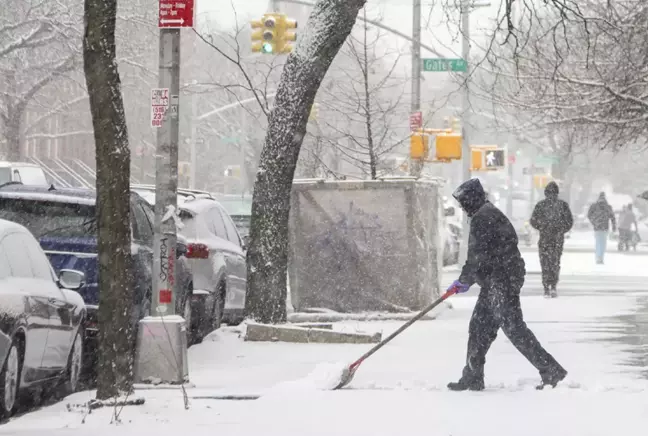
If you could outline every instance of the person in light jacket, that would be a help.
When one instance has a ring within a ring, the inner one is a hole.
[[[612,208],[606,200],[605,192],[601,192],[597,201],[590,206],[587,216],[593,227],[595,235],[595,255],[597,264],[604,264],[604,256],[606,249],[610,224],[611,223],[613,232],[616,232],[616,219]]]

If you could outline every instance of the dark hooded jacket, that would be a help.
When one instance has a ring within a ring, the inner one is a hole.
[[[564,234],[571,230],[573,223],[573,217],[568,204],[564,201],[558,198],[559,188],[555,182],[550,182],[545,189],[545,198],[537,203],[531,216],[530,223],[533,228],[539,231],[541,238],[557,238],[564,237]]]
[[[458,281],[470,285],[477,283],[482,287],[488,287],[496,280],[507,281],[513,278],[523,278],[525,273],[524,262],[519,251],[517,234],[513,226],[506,216],[496,207],[486,199],[486,195],[482,186],[478,179],[471,179],[458,187],[453,196],[471,219],[469,237],[467,259]]]
[[[609,224],[611,220],[613,230],[616,231],[616,219],[612,208],[607,201],[604,193],[602,191],[597,201],[589,207],[588,218],[592,225],[595,231],[609,231]]]

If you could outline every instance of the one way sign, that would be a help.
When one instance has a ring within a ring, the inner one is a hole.
[[[505,167],[505,149],[495,149],[493,150],[488,150],[485,155],[485,167],[488,169],[494,169],[501,168]]]

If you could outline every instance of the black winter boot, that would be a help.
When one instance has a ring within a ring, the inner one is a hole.
[[[554,389],[558,383],[564,379],[567,375],[567,371],[559,365],[558,368],[551,370],[541,374],[542,381],[540,385],[536,386],[536,389],[541,390],[546,386],[550,386]]]
[[[475,391],[480,391],[485,389],[484,381],[483,378],[469,378],[463,377],[457,382],[450,382],[447,386],[449,390],[456,391],[464,391],[468,390]]]
[[[555,285],[553,286],[552,286],[550,290],[550,294],[551,298],[557,298],[558,296],[557,290]]]

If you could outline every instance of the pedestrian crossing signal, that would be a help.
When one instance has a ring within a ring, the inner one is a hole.
[[[485,169],[496,169],[505,167],[505,149],[493,149],[491,150],[486,150],[484,158],[485,162]]]

